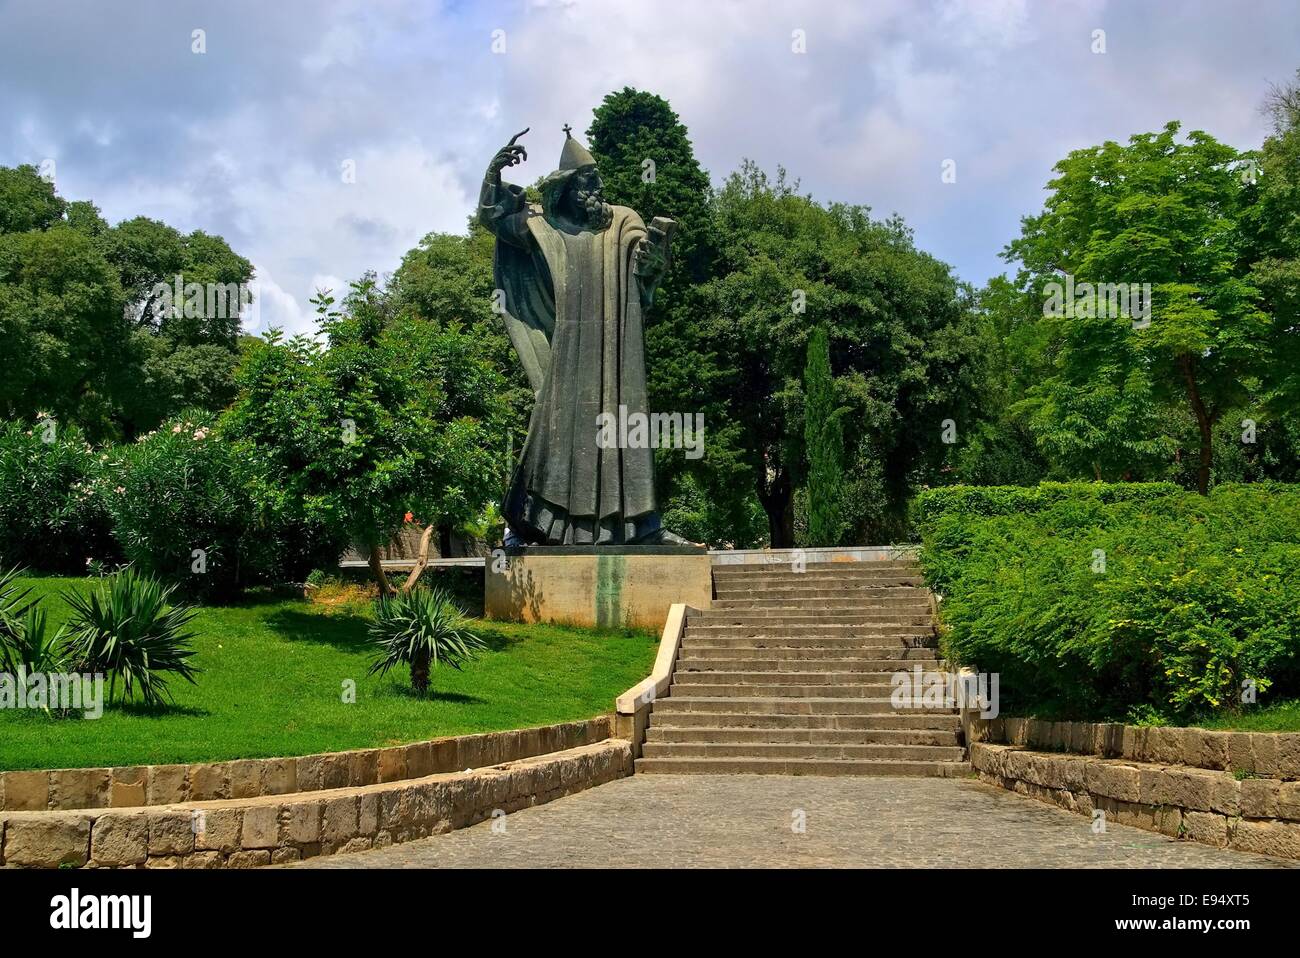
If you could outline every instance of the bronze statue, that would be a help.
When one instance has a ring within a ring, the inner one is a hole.
[[[657,217],[647,228],[635,210],[605,203],[596,162],[566,127],[559,168],[541,181],[541,205],[527,203],[523,187],[501,182],[501,171],[528,158],[517,133],[491,160],[482,189],[478,219],[497,237],[493,270],[506,328],[536,396],[528,435],[501,510],[509,527],[506,544],[617,545],[684,543],[662,527],[654,493],[653,449],[611,447],[596,440],[600,415],[647,411],[643,316],[668,265],[673,221]]]

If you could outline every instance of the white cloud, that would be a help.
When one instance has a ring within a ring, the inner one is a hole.
[[[780,162],[819,198],[869,204],[879,216],[897,210],[915,227],[918,242],[976,282],[1003,268],[996,254],[1016,233],[1019,216],[1036,211],[1052,164],[1074,146],[1131,136],[1177,118],[1240,147],[1257,146],[1267,125],[1256,109],[1269,83],[1292,77],[1300,47],[1300,15],[1292,0],[1258,0],[1248,16],[1209,0],[1153,0],[1140,4],[1084,0],[884,0],[868,3],[668,0],[622,3],[563,0],[431,5],[415,0],[228,0],[218,7],[189,0],[139,0],[127,5],[67,0],[59,4],[0,6],[0,34],[8,42],[0,66],[0,165],[55,158],[62,193],[92,199],[114,220],[142,214],[221,234],[260,267],[267,316],[293,331],[313,328],[309,299],[322,276],[340,288],[367,269],[390,271],[426,231],[464,229],[487,158],[513,133],[527,125],[531,161],[511,176],[526,183],[554,168],[566,122],[581,132],[603,96],[628,84],[666,96],[690,130],[700,160],[718,181],[749,156],[770,170]],[[192,55],[188,36],[196,24],[208,30],[208,54]],[[1090,53],[1091,30],[1106,28],[1108,53]],[[940,183],[940,162],[958,162],[958,183]],[[507,30],[507,54],[491,53],[491,31]],[[340,162],[357,163],[357,183],[341,183]],[[807,53],[790,51],[795,28],[806,31]]]

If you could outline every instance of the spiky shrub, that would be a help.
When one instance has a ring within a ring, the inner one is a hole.
[[[428,691],[431,667],[447,665],[460,670],[463,662],[488,646],[469,629],[464,615],[444,590],[418,587],[411,590],[380,598],[376,601],[374,622],[370,626],[370,635],[378,650],[378,657],[369,670],[370,674],[385,674],[393,667],[402,664],[410,665],[412,690],[422,695]]]
[[[60,672],[66,658],[63,630],[52,632],[47,626],[44,611],[39,608],[36,600],[28,599],[32,590],[20,586],[17,580],[23,571],[17,567],[0,573],[0,671],[13,675],[20,684],[25,684],[27,675],[37,672]]]
[[[129,568],[103,581],[87,595],[71,593],[64,596],[73,611],[69,626],[71,656],[79,671],[105,674],[109,680],[109,700],[114,696],[119,678],[122,684],[123,700],[134,699],[137,693],[146,705],[157,706],[171,700],[166,677],[174,674],[192,683],[198,670],[187,661],[195,652],[188,646],[195,634],[186,630],[197,610],[184,604],[169,605],[175,586],[164,587],[157,579]]]

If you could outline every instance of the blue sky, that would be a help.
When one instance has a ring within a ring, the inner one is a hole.
[[[1071,149],[1156,129],[1173,118],[1243,149],[1259,146],[1268,126],[1258,107],[1270,84],[1288,81],[1300,66],[1300,5],[1293,0],[1258,0],[1250,5],[1202,0],[816,0],[800,3],[753,0],[594,0],[440,3],[423,0],[224,0],[219,5],[181,0],[0,0],[0,165],[51,162],[63,196],[96,201],[111,222],[141,214],[222,234],[257,266],[261,299],[258,322],[300,331],[312,328],[308,299],[319,285],[339,287],[366,269],[390,272],[426,231],[462,231],[488,158],[513,133],[527,125],[531,160],[511,177],[529,183],[555,166],[566,122],[583,131],[603,94],[630,85],[666,96],[688,127],[700,161],[717,182],[748,156],[771,171],[780,163],[818,199],[863,203],[881,217],[897,211],[914,228],[918,243],[976,284],[1005,269],[997,254],[1017,233],[1020,217],[1039,210],[1052,165]],[[942,182],[943,161],[955,160],[956,182]],[[193,53],[195,30],[204,30],[206,53]],[[1097,30],[1105,31],[1105,53],[1093,52]],[[493,52],[494,31],[504,31],[504,52]],[[793,52],[795,31],[802,31],[806,53]]]

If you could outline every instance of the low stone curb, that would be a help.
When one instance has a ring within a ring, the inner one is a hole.
[[[377,784],[497,764],[601,741],[611,736],[612,717],[604,715],[592,719],[527,729],[440,738],[408,745],[294,757],[183,764],[0,772],[0,811],[47,811],[137,807],[278,795]]]
[[[970,745],[970,759],[981,780],[1089,817],[1099,808],[1112,821],[1218,847],[1300,860],[1300,782],[1264,778],[1239,780],[1227,771],[1191,766],[1029,750],[1021,745],[975,742]]]
[[[87,809],[74,812],[7,812],[0,816],[0,863],[5,867],[61,867],[242,868],[289,862],[315,856],[354,852],[438,834],[559,798],[633,773],[631,743],[616,739],[607,740],[466,772],[432,774],[404,780],[287,795],[110,810]]]

